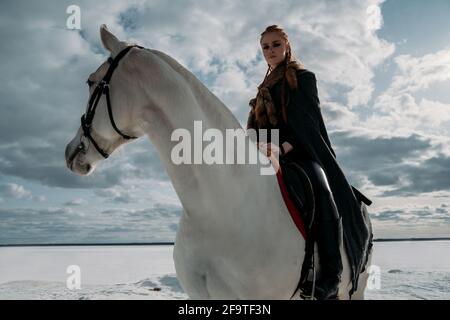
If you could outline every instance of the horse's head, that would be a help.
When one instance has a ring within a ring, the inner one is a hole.
[[[97,162],[106,158],[119,146],[143,134],[136,124],[136,112],[133,107],[133,88],[132,84],[133,62],[126,61],[131,50],[141,50],[118,40],[103,24],[100,29],[100,35],[104,47],[111,53],[111,57],[97,68],[87,79],[90,95],[85,114],[81,117],[81,125],[76,135],[67,146],[65,152],[66,164],[69,169],[80,175],[89,175],[94,169]]]

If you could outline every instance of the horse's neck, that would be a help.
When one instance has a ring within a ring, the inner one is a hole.
[[[164,96],[165,108],[149,108],[145,113],[148,119],[147,128],[148,135],[156,147],[176,191],[186,211],[199,212],[214,205],[219,206],[221,201],[225,205],[238,201],[243,195],[242,190],[251,190],[253,186],[263,181],[275,181],[273,176],[264,178],[260,176],[260,165],[216,164],[211,165],[205,164],[184,164],[178,165],[174,164],[171,158],[172,149],[180,141],[169,141],[174,129],[185,128],[191,133],[191,142],[195,144],[193,131],[194,121],[202,121],[202,131],[212,128],[220,130],[225,140],[225,129],[242,129],[239,123],[225,105],[190,73],[173,76],[183,82],[169,90],[170,94]],[[236,155],[237,143],[233,148]],[[246,144],[248,147],[248,137],[246,137]]]

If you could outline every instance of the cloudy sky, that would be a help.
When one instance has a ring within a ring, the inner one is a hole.
[[[98,28],[103,22],[121,39],[135,42],[167,53],[189,69],[230,108],[242,125],[246,122],[249,99],[253,97],[266,69],[259,45],[259,34],[269,24],[282,24],[289,34],[295,55],[317,76],[323,115],[339,162],[351,184],[362,191],[375,202],[369,207],[376,237],[450,236],[450,21],[450,2],[445,0],[423,1],[418,0],[278,1],[174,1],[130,1],[77,1],[1,1],[0,6],[0,193],[0,243],[107,242],[173,241],[181,209],[179,200],[154,148],[146,137],[126,146],[106,161],[89,177],[78,177],[65,168],[64,149],[79,127],[79,118],[85,107],[88,95],[85,79],[108,56],[100,43]],[[81,10],[81,30],[70,30],[66,28],[67,6],[77,3]]]

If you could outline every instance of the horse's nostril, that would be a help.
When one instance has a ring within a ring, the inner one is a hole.
[[[92,165],[88,164],[86,166],[86,170],[88,173],[91,169],[91,166]]]

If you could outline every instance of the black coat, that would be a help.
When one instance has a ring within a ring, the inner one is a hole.
[[[315,74],[307,70],[297,70],[297,77],[298,89],[291,90],[285,82],[284,86],[286,106],[287,124],[280,123],[280,144],[286,141],[292,144],[297,155],[310,158],[317,162],[325,171],[334,199],[343,223],[343,238],[352,271],[352,279],[353,287],[351,292],[356,291],[358,278],[367,260],[367,252],[371,245],[372,236],[364,219],[361,202],[370,205],[371,201],[355,188],[350,185],[336,159],[336,155],[331,145],[321,112]],[[275,106],[280,106],[282,81],[280,81],[270,89]]]

